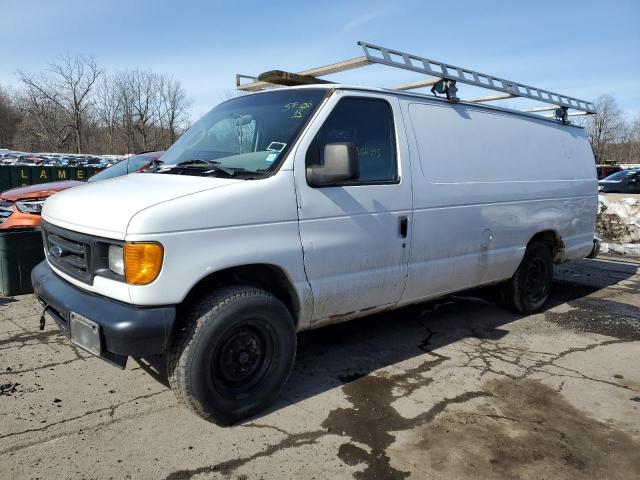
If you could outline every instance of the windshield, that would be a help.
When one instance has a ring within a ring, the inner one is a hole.
[[[158,173],[225,175],[223,176],[264,174],[276,169],[298,134],[316,109],[324,97],[326,90],[320,89],[300,89],[298,90],[279,90],[243,96],[224,102],[213,109],[192,126],[162,157],[161,166],[154,171]]]
[[[635,172],[631,170],[624,170],[617,172],[605,178],[604,180],[609,181],[617,181],[621,180],[626,176],[630,176],[634,174]]]

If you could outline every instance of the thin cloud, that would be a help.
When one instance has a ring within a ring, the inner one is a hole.
[[[344,33],[352,30],[365,24],[370,22],[375,19],[387,13],[389,10],[388,8],[384,8],[379,10],[363,15],[354,19],[347,23],[342,27],[341,32]]]

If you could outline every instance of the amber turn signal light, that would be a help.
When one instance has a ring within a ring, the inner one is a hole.
[[[157,243],[126,243],[124,246],[124,262],[126,282],[133,285],[146,285],[152,282],[156,279],[160,272],[163,260],[163,246]]]

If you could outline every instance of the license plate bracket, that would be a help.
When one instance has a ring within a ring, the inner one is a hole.
[[[100,327],[97,323],[75,312],[70,312],[69,329],[69,337],[71,342],[83,349],[97,356],[101,354],[102,350],[101,348]]]

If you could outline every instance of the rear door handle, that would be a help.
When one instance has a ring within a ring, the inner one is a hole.
[[[408,219],[406,216],[402,216],[399,218],[400,222],[400,234],[402,238],[406,238],[407,237],[408,229]]]

